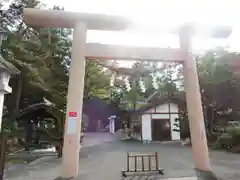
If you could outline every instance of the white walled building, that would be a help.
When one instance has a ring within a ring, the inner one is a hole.
[[[171,141],[180,140],[180,132],[175,131],[174,129],[178,129],[178,125],[177,127],[176,124],[179,123],[175,120],[179,118],[179,108],[178,104],[172,101],[162,101],[153,105],[153,104],[150,105],[146,107],[139,109],[137,113],[136,113],[131,117],[132,121],[133,131],[133,137],[139,140],[146,141]]]

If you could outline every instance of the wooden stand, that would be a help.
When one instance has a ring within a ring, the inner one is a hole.
[[[160,174],[160,175],[164,175],[164,171],[163,169],[159,169],[158,160],[158,153],[156,152],[152,153],[127,153],[127,169],[122,171],[122,176],[125,177],[127,176],[126,173],[131,173],[136,172],[134,173],[143,172],[156,172]],[[133,169],[129,167],[133,164]],[[140,163],[137,162],[140,160]]]

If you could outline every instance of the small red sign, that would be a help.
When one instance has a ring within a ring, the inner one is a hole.
[[[77,112],[69,112],[69,117],[77,117]]]

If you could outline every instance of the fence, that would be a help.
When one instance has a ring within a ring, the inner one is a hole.
[[[134,173],[143,172],[154,172],[154,171],[160,174],[160,175],[164,175],[164,170],[159,168],[158,159],[158,153],[156,152],[152,153],[127,153],[127,169],[122,171],[122,175],[125,177],[128,175],[125,173],[131,173],[136,172]]]

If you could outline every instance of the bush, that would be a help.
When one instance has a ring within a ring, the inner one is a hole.
[[[232,139],[231,140],[232,146],[235,146],[240,145],[240,128],[238,127],[235,128],[230,131],[229,130],[229,135],[230,135]]]
[[[175,119],[175,124],[173,124],[177,127],[174,129],[174,131],[179,132],[180,132],[180,135],[181,139],[185,139],[190,137],[190,132],[188,119],[186,118],[178,118],[180,119]]]
[[[226,132],[224,133],[219,133],[218,137],[217,138],[216,145],[218,148],[231,149],[235,147],[240,145],[240,127],[228,127],[227,129],[226,127]]]
[[[226,133],[221,133],[223,134],[219,134],[216,141],[216,147],[219,148],[229,149],[232,145],[232,136],[230,134]]]

